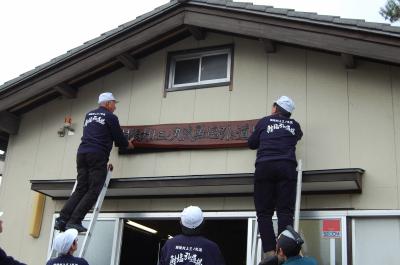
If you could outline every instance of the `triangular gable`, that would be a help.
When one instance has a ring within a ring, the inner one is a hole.
[[[190,35],[200,38],[203,31],[215,31],[262,40],[267,51],[272,52],[275,43],[285,43],[335,53],[341,56],[346,64],[351,67],[355,56],[400,65],[400,28],[381,23],[372,23],[356,19],[345,19],[334,16],[327,16],[267,6],[221,0],[209,0],[179,1],[175,0],[101,35],[34,69],[0,86],[0,110],[9,114],[19,114],[61,95],[68,97],[74,97],[79,86],[104,74],[124,66],[135,70],[137,59]]]

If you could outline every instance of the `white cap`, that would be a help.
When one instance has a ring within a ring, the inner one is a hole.
[[[294,104],[293,100],[286,96],[282,96],[277,100],[274,102],[285,110],[290,113],[292,113],[295,108],[295,104]]]
[[[118,102],[115,98],[111,92],[104,92],[99,95],[98,103],[101,104],[99,103],[110,101],[114,101]]]
[[[181,221],[182,225],[188,228],[193,229],[199,226],[203,221],[203,213],[201,209],[199,207],[195,206],[190,206],[186,208],[185,207],[181,214]]]
[[[2,213],[4,212],[0,211],[0,217],[4,214]]]
[[[53,245],[53,249],[59,253],[60,254],[67,254],[78,235],[78,231],[75,229],[69,229],[64,232],[57,235],[54,240]]]

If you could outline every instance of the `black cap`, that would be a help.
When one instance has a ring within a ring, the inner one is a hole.
[[[277,248],[281,248],[286,256],[289,257],[298,255],[301,249],[301,247],[304,242],[303,240],[300,236],[291,226],[287,226],[285,230],[280,234],[277,240]]]

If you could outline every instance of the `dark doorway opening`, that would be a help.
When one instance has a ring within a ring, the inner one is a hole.
[[[120,265],[140,264],[143,265],[157,265],[159,251],[169,236],[174,236],[181,233],[180,225],[178,220],[144,220],[130,219],[125,221],[122,242],[120,260]],[[225,259],[227,265],[246,265],[247,237],[247,219],[239,219],[217,220],[209,219],[205,221],[204,232],[204,236],[218,244]],[[127,224],[129,220],[157,231],[157,233],[152,233]]]

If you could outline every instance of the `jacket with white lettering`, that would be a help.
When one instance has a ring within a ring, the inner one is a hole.
[[[297,163],[295,153],[297,143],[301,138],[303,134],[299,124],[293,119],[288,118],[278,114],[267,116],[259,120],[255,127],[254,131],[248,140],[248,146],[252,149],[258,149],[256,163],[264,161],[283,160],[289,160]]]
[[[66,255],[60,255],[59,257],[51,259],[48,261],[47,261],[46,265],[89,265],[87,261],[83,258],[81,258],[75,257],[69,254],[64,254]]]
[[[118,117],[104,107],[100,107],[94,110],[87,113],[85,119],[83,126],[83,135],[81,139],[81,143],[78,149],[78,153],[103,153],[108,157],[112,148],[113,142],[115,142],[115,145],[119,147],[127,147],[129,143],[124,135],[119,123]]]
[[[159,265],[194,265],[192,264],[201,265],[225,265],[224,259],[217,244],[209,240],[202,236],[197,235],[195,236],[182,235],[182,234],[174,237],[174,238],[167,240],[161,251],[161,255]]]
[[[12,257],[7,255],[4,250],[0,248],[0,264],[3,265],[26,265],[23,263],[21,263],[16,260]]]

